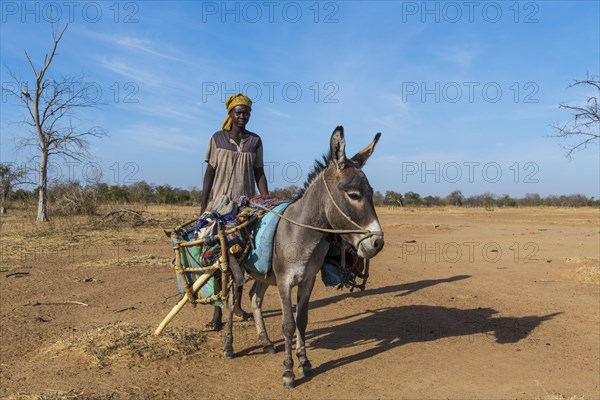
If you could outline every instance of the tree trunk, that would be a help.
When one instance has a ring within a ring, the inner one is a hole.
[[[48,149],[42,149],[41,153],[39,174],[40,184],[39,182],[39,188],[38,211],[36,221],[41,222],[48,221],[47,210],[47,175],[48,153]]]
[[[10,186],[7,185],[3,185],[2,190],[2,194],[0,210],[0,214],[6,214],[7,212],[7,208],[8,198],[10,191]]]

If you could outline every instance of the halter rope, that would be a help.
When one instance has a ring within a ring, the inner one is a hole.
[[[317,231],[328,233],[348,234],[355,233],[361,233],[366,234],[365,237],[361,238],[356,247],[364,240],[373,236],[383,236],[383,231],[372,231],[362,227],[355,222],[345,213],[340,208],[335,201],[327,184],[323,173],[322,175],[323,183],[332,202],[338,211],[351,223],[359,229],[352,229],[348,230],[340,229],[331,229],[312,226],[313,225],[304,224],[287,217],[280,213],[256,203],[252,202],[248,203],[265,211],[270,212],[283,219],[295,225]]]
[[[265,211],[270,212],[283,219],[295,225],[309,229],[322,232],[329,233],[339,233],[343,234],[356,233],[369,233],[371,232],[363,229],[359,230],[342,230],[323,228],[305,224],[299,222],[287,217],[282,214],[278,212],[263,206],[257,203],[249,202],[249,204]]]

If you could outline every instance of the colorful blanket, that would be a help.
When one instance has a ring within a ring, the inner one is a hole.
[[[271,267],[272,256],[274,245],[274,237],[280,218],[273,213],[267,213],[259,222],[255,231],[254,245],[247,260],[244,261],[244,266],[254,271],[265,275],[270,271]],[[291,202],[288,201],[280,204],[272,209],[281,214]]]
[[[267,196],[248,198],[243,197],[236,202],[231,202],[224,196],[217,204],[214,209],[203,214],[193,227],[184,231],[175,229],[176,234],[172,236],[173,244],[184,241],[191,241],[204,238],[204,244],[180,248],[180,258],[183,268],[191,268],[206,267],[214,264],[221,255],[221,246],[217,235],[219,230],[224,228],[228,233],[226,238],[228,249],[238,244],[242,250],[250,245],[254,248],[254,243],[250,244],[254,232],[259,225],[263,225],[263,219],[273,220],[274,214],[268,213],[250,203],[259,204],[270,209],[277,208],[281,212],[291,202]],[[219,273],[217,272],[201,289],[195,297],[206,298],[220,291],[219,283]],[[187,284],[191,287],[202,274],[195,272],[185,272],[184,276]],[[235,230],[240,224],[253,218],[256,220],[246,228]],[[184,290],[180,275],[177,275],[179,290],[182,295]],[[260,268],[264,269],[266,265],[271,263],[261,259]],[[248,257],[249,252],[244,252],[243,256]],[[219,302],[214,305],[223,306]],[[238,259],[242,264],[244,259]],[[273,226],[272,238],[275,230]],[[223,215],[219,212],[228,212]]]
[[[250,203],[254,203],[275,211],[281,214],[291,204],[291,200],[284,200],[265,196],[249,198],[243,197],[234,203],[225,198],[218,202],[219,208],[203,214],[193,227],[184,231],[180,230],[172,238],[174,243],[205,238],[205,242],[201,245],[180,248],[180,258],[183,268],[190,268],[206,267],[214,264],[221,255],[221,248],[217,234],[220,229],[224,228],[229,232],[226,236],[228,247],[238,245],[243,249],[251,246],[249,250],[236,255],[240,264],[248,270],[267,275],[271,268],[274,243],[274,237],[280,218],[273,213],[266,212]],[[330,242],[324,241],[322,252],[330,251],[321,271],[323,283],[327,286],[345,287],[346,283],[354,281],[351,272],[347,266],[340,266],[334,253],[337,246],[330,246]],[[218,271],[201,289],[195,297],[206,298],[220,291],[220,277]],[[184,276],[187,284],[191,287],[202,274],[195,272],[185,272]],[[233,228],[253,218],[256,220],[247,227],[237,230]],[[177,274],[178,284],[180,293],[184,293],[181,277]],[[222,306],[221,302],[217,302],[213,305]],[[222,216],[219,211],[229,213]]]

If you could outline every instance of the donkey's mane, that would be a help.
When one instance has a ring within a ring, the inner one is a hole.
[[[311,185],[319,174],[326,169],[330,159],[330,152],[326,153],[328,154],[323,154],[321,160],[315,159],[314,165],[313,165],[312,169],[308,175],[303,187],[297,195],[295,200],[299,199],[304,195],[306,191]]]

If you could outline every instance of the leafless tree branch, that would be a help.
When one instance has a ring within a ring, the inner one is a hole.
[[[57,53],[58,46],[67,29],[68,24],[61,30],[57,30],[59,24],[51,23],[52,45],[51,51],[45,55],[43,65],[38,69],[27,51],[23,51],[35,78],[35,92],[29,93],[28,82],[18,79],[12,72],[13,86],[3,85],[2,90],[16,96],[27,110],[30,117],[20,122],[31,128],[30,135],[20,140],[19,147],[36,147],[39,152],[39,184],[38,221],[47,221],[46,205],[47,201],[47,187],[48,161],[50,157],[58,156],[79,161],[89,157],[89,147],[88,138],[98,138],[103,136],[107,133],[97,126],[90,129],[80,129],[75,111],[79,109],[99,106],[96,102],[88,97],[88,92],[94,85],[84,82],[83,77],[66,77],[61,80],[56,80],[46,75]]]
[[[582,80],[577,80],[570,84],[569,87],[583,86],[594,90],[595,95],[587,96],[585,104],[579,105],[574,105],[561,103],[558,108],[570,110],[572,118],[568,122],[561,124],[557,123],[552,125],[556,133],[551,136],[559,139],[562,143],[561,147],[566,151],[566,157],[571,159],[575,153],[586,148],[590,144],[597,143],[600,139],[600,114],[598,106],[598,100],[600,92],[600,80],[588,79]]]

